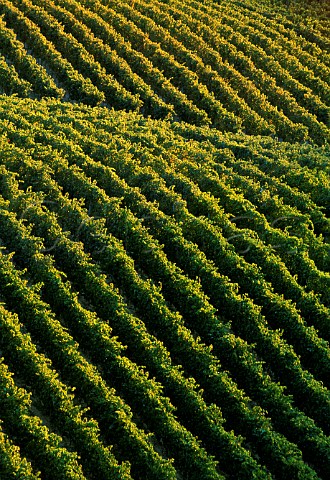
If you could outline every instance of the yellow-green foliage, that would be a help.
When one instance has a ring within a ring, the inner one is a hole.
[[[286,8],[278,0],[0,0],[0,480],[184,480],[317,480],[330,478],[330,142],[330,52],[327,20],[299,11],[296,1]]]
[[[250,1],[242,2],[227,0],[214,2],[149,0],[54,0],[45,2],[41,0],[2,0],[0,7],[0,45],[2,54],[12,70],[0,69],[0,87],[2,91],[40,98],[44,96],[62,98],[69,101],[138,111],[154,118],[168,118],[198,125],[209,125],[221,131],[244,132],[250,134],[271,135],[287,141],[313,141],[320,145],[329,140],[330,112],[330,44],[323,26],[295,16],[285,15],[281,9]]]

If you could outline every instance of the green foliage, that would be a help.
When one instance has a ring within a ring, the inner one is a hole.
[[[271,164],[277,143],[258,140],[259,156],[255,152],[256,140],[237,135],[230,138],[202,129],[191,129],[164,122],[157,123],[129,114],[107,114],[105,110],[66,106],[55,101],[34,103],[5,99],[0,107],[0,129],[7,135],[2,145],[2,163],[0,189],[3,198],[0,218],[2,243],[14,253],[14,265],[3,256],[0,272],[2,295],[8,308],[14,310],[65,381],[76,389],[77,402],[90,407],[90,419],[82,421],[88,428],[79,442],[84,428],[76,416],[80,414],[65,386],[54,380],[33,379],[34,364],[26,361],[9,336],[2,348],[6,357],[32,385],[34,394],[41,397],[52,423],[76,446],[84,469],[90,470],[90,463],[104,475],[107,455],[97,436],[99,427],[102,438],[114,445],[115,457],[131,463],[132,473],[153,478],[175,478],[175,469],[191,477],[221,478],[212,455],[220,461],[220,471],[243,478],[266,478],[279,470],[283,476],[313,476],[317,475],[302,459],[300,449],[319,474],[328,475],[327,441],[329,401],[327,391],[317,379],[328,380],[329,346],[311,325],[313,314],[326,337],[328,321],[326,305],[326,244],[308,228],[290,230],[274,219],[285,214],[302,218],[306,227],[316,221],[323,230],[327,224],[320,194],[313,203],[313,181],[304,167],[287,170],[285,161],[273,163],[283,173],[280,180],[263,171],[264,160]],[[289,171],[294,176],[304,172],[303,203],[282,177]],[[309,291],[296,265],[301,265],[309,278],[323,278],[319,296]],[[293,263],[285,251],[302,238],[310,247]],[[266,203],[264,194],[258,201],[261,184],[285,196]],[[313,153],[315,173],[326,151],[304,146]],[[160,440],[174,464],[161,458],[158,452]],[[320,188],[327,192],[326,177],[319,176]],[[30,286],[16,269],[24,267]],[[274,241],[283,243],[279,251],[271,248]],[[240,214],[243,225],[231,220]],[[318,259],[318,269],[307,254]],[[277,382],[286,386],[292,399]],[[117,390],[112,393],[105,380]],[[280,147],[290,153],[288,144]],[[286,296],[280,295],[285,284]]]
[[[324,479],[330,478],[330,242],[329,199],[330,58],[327,21],[291,8],[281,9],[279,0],[229,0],[202,2],[194,0],[49,0],[2,0],[0,8],[0,478],[49,479],[223,480]]]

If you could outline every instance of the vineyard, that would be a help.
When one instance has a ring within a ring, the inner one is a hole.
[[[325,480],[330,478],[330,27],[325,6],[321,20],[268,0],[231,0],[200,2],[193,0],[0,0],[0,480]]]

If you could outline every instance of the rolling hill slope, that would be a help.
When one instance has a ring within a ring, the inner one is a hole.
[[[0,259],[1,309],[1,352],[32,395],[32,409],[45,415],[48,428],[64,437],[64,447],[78,452],[86,478],[94,478],[94,471],[103,478],[127,478],[116,461],[130,461],[133,478],[177,478],[217,478],[326,478],[329,468],[329,393],[329,252],[329,149],[280,143],[264,137],[221,134],[209,129],[143,118],[133,113],[116,112],[49,101],[6,99],[1,102],[1,242],[3,246]],[[48,463],[47,442],[39,458],[29,440],[34,431],[9,411],[4,413],[4,425],[18,442],[24,454],[52,479]],[[80,478],[66,452],[66,461],[57,465],[56,478]],[[114,445],[115,458],[103,450],[109,443]],[[92,409],[85,414],[78,405],[87,405]],[[91,434],[102,437],[95,446]],[[5,369],[4,380],[12,382]],[[75,473],[68,474],[68,463]],[[174,458],[174,467],[166,458]]]
[[[299,8],[285,10],[282,2],[259,1],[180,1],[0,0],[0,364],[0,479],[145,480],[295,480],[328,479],[330,475],[330,146],[329,142],[330,54],[327,20],[308,17],[303,25]]]
[[[138,0],[130,1],[59,0],[45,2],[41,0],[3,0],[1,4],[0,45],[2,53],[1,84],[4,92],[36,97],[49,96],[96,105],[107,105],[118,109],[137,110],[154,118],[173,118],[197,125],[208,124],[222,131],[241,131],[251,134],[273,135],[288,141],[313,140],[320,144],[329,139],[330,112],[330,65],[329,40],[320,33],[310,40],[306,32],[297,32],[285,17],[275,18],[250,7],[249,2],[198,2],[193,0],[160,2]]]

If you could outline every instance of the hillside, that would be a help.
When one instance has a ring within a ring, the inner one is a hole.
[[[0,480],[314,480],[330,478],[330,148],[330,47],[327,11],[311,2],[305,13],[299,2],[272,1],[84,0],[0,0]]]
[[[171,118],[197,125],[210,125],[222,131],[242,131],[248,134],[272,135],[287,141],[314,141],[321,145],[329,138],[330,112],[330,38],[318,31],[314,21],[310,30],[296,19],[295,23],[274,10],[268,14],[263,1],[258,8],[251,2],[229,1],[204,3],[193,0],[152,1],[136,0],[119,1],[65,0],[48,1],[38,0],[2,0],[0,7],[0,48],[4,53],[1,58],[0,83],[5,93],[38,98],[46,96],[89,104],[110,106],[118,109],[135,110],[155,118]]]

